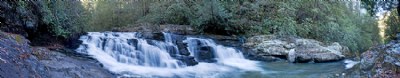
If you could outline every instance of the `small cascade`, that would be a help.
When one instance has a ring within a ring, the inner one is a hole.
[[[356,61],[349,60],[348,59],[343,62],[347,65],[345,65],[345,69],[350,69],[359,63],[360,62]]]
[[[258,69],[256,64],[254,61],[250,61],[244,58],[243,53],[238,50],[231,47],[227,47],[220,45],[216,44],[213,40],[209,39],[194,38],[190,37],[183,41],[186,43],[188,43],[188,48],[191,55],[195,57],[196,61],[201,61],[210,62],[217,61],[218,63],[230,66],[235,67],[242,69],[251,70],[256,70]]]
[[[188,47],[191,54],[196,54],[200,53],[198,49],[199,48],[209,47],[211,50],[215,55],[218,60],[223,60],[231,58],[237,58],[244,59],[244,58],[243,54],[239,51],[235,49],[230,47],[226,47],[221,45],[217,45],[213,40],[209,39],[193,38],[189,38],[184,41],[190,45]],[[198,58],[198,56],[195,57]]]
[[[90,32],[86,35],[81,37],[80,40],[83,41],[79,48],[75,51],[90,55],[104,65],[105,68],[118,74],[125,75],[137,75],[147,77],[218,77],[221,73],[232,72],[238,72],[235,70],[252,71],[260,71],[256,61],[252,61],[245,59],[242,53],[237,49],[216,44],[213,40],[209,39],[196,38],[192,37],[186,37],[178,39],[177,35],[169,33],[163,33],[164,39],[163,41],[155,40],[144,38],[142,34],[135,32]],[[191,54],[182,55],[182,50],[186,50]],[[179,48],[178,45],[181,46],[185,43],[186,47]],[[192,57],[193,61],[188,58]],[[195,63],[187,63],[189,62],[197,62]],[[193,66],[187,64],[193,64]]]
[[[165,41],[163,42],[166,42],[169,47],[166,47],[166,48],[169,52],[173,52],[171,53],[178,56],[180,52],[179,51],[178,46],[177,46],[175,41],[177,40],[173,39],[174,34],[173,36],[173,34],[163,32],[164,37]]]

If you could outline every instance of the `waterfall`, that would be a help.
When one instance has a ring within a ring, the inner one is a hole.
[[[176,35],[168,33],[163,33],[164,39],[163,41],[157,40],[145,39],[141,33],[133,32],[89,32],[87,35],[81,36],[82,45],[75,51],[87,54],[99,61],[108,70],[121,75],[136,75],[142,77],[217,77],[226,72],[237,72],[237,70],[244,71],[260,71],[257,65],[257,62],[245,59],[242,53],[237,49],[216,44],[213,40],[193,37],[184,37],[187,39],[181,40],[176,39]],[[188,45],[182,49],[187,50],[190,54],[186,56],[181,54],[180,48],[178,48],[178,43],[184,43]],[[182,60],[181,57],[193,57],[197,65],[191,66],[187,65],[187,59]]]

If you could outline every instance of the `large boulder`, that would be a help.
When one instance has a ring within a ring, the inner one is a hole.
[[[289,58],[295,58],[288,61],[295,62],[326,62],[339,60],[343,58],[343,55],[339,54],[335,54],[334,51],[331,51],[327,49],[319,48],[296,48],[294,52],[294,56],[290,56]]]
[[[245,54],[258,57],[268,57],[262,60],[276,60],[280,58],[289,60],[291,62],[324,62],[335,61],[343,59],[345,56],[344,54],[348,53],[349,51],[347,47],[343,46],[336,42],[328,45],[326,45],[323,43],[315,40],[309,39],[296,38],[294,37],[281,38],[271,35],[263,35],[259,36],[249,37],[244,45],[245,47],[251,50],[252,51],[247,51]],[[275,58],[270,58],[272,57],[277,57]]]

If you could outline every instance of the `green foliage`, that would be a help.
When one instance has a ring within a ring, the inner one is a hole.
[[[205,31],[213,32],[215,33],[228,34],[232,32],[233,28],[229,26],[229,24],[228,20],[231,16],[231,14],[227,12],[219,0],[204,0],[198,4],[194,6],[195,11],[195,15],[194,19],[191,20],[191,24],[200,30]],[[226,32],[221,32],[221,31],[225,31]]]
[[[229,13],[230,11],[232,15],[231,18],[227,21],[229,21],[229,25],[234,29],[231,30],[236,30],[233,32],[244,34],[252,34],[254,35],[263,31],[264,29],[265,28],[261,26],[266,14],[265,12],[266,8],[264,8],[262,4],[263,4],[269,1],[266,1],[262,0],[259,2],[242,1],[236,2],[231,2],[229,1],[223,2]]]
[[[234,33],[237,31],[232,29],[234,29],[234,28],[230,23],[228,19],[231,17],[231,14],[227,12],[227,11],[220,0],[206,0],[200,1],[176,0],[174,1],[162,1],[158,2],[156,1],[152,3],[152,6],[150,6],[150,10],[148,14],[137,22],[138,23],[148,22],[156,24],[176,24],[191,25],[195,27],[196,29],[201,30],[198,32],[212,32],[224,34]]]
[[[158,19],[163,17],[158,16],[144,17],[152,10],[150,6],[151,5],[152,5],[153,0],[87,0],[90,2],[94,4],[95,5],[85,7],[94,8],[93,10],[89,10],[89,14],[87,14],[91,16],[86,20],[90,20],[88,22],[87,30],[85,31],[106,31],[111,29],[115,27],[120,27],[134,25],[138,22],[152,22],[150,23],[162,21]],[[159,14],[166,14],[164,13],[159,11]],[[165,10],[163,9],[165,8],[161,9],[159,10]],[[145,19],[148,18],[150,19]]]
[[[368,15],[362,15],[357,11],[353,11],[344,5],[346,3],[339,1],[278,1],[274,4],[277,4],[277,6],[272,6],[271,10],[263,21],[263,25],[265,34],[275,34],[279,36],[299,36],[301,37],[315,39],[326,42],[338,42],[347,46],[353,51],[362,51],[373,45],[379,44],[379,38],[377,25],[376,20]]]
[[[151,3],[150,10],[148,14],[140,19],[139,19],[138,23],[142,23],[147,22],[155,24],[175,24],[188,25],[190,24],[189,20],[193,18],[193,11],[190,5],[188,4],[191,2],[184,0],[175,0],[173,1],[163,1]]]
[[[387,25],[387,27],[385,31],[385,34],[387,38],[385,41],[387,42],[393,39],[395,39],[396,34],[399,33],[400,33],[400,20],[399,16],[396,15],[398,15],[398,11],[396,10],[392,10],[390,15],[386,21],[385,22]]]
[[[191,8],[190,8],[183,2],[177,2],[169,6],[166,10],[165,16],[167,23],[178,24],[182,24],[186,25],[191,24],[187,21],[193,18],[193,14],[191,10]]]
[[[90,31],[102,31],[112,28],[110,27],[118,26],[118,24],[122,24],[117,22],[123,18],[118,18],[116,11],[118,8],[116,7],[120,4],[116,4],[118,3],[114,1],[102,0],[100,0],[96,2],[96,8],[93,12],[92,14],[93,16],[90,20],[89,25],[90,23]]]
[[[19,0],[18,1],[18,3],[17,3],[20,8],[26,8],[28,6],[26,2],[27,1]]]
[[[124,26],[131,24],[140,23],[165,24],[174,24],[191,25],[196,28],[199,32],[230,35],[244,34],[245,35],[270,34],[274,34],[280,36],[297,36],[307,38],[315,39],[326,42],[338,42],[350,47],[352,51],[362,51],[373,45],[379,44],[379,38],[377,27],[376,20],[368,15],[362,15],[357,11],[351,10],[346,1],[316,1],[304,0],[306,1],[292,0],[288,1],[256,0],[225,1],[219,0],[210,0],[194,1],[190,0],[152,1],[139,1],[136,2],[126,1],[126,4],[119,4],[121,1],[97,1],[96,10],[93,11],[93,17],[90,26],[91,27],[107,30],[113,27]]]
[[[80,31],[105,31],[117,27],[136,25],[139,23],[164,24],[171,24],[190,25],[196,28],[199,32],[208,33],[230,35],[245,35],[274,34],[280,36],[297,36],[307,38],[315,39],[326,42],[338,42],[350,47],[354,51],[362,51],[373,45],[379,44],[379,38],[376,20],[368,15],[362,15],[358,12],[348,8],[345,1],[333,1],[291,0],[275,1],[277,0],[241,0],[237,1],[207,0],[150,0],[93,0],[94,5],[86,6],[79,5],[73,1],[50,1],[48,5],[49,10],[43,10],[51,16],[42,19],[54,25],[53,30],[59,35],[68,34]]]
[[[79,32],[83,32],[87,21],[83,19],[86,17],[83,13],[86,12],[84,8],[81,5],[79,1],[67,0],[55,0],[49,1],[46,0],[41,2],[45,5],[41,6],[41,7],[40,11],[42,15],[41,21],[43,21],[46,25],[50,25],[49,26],[48,32],[52,33],[55,36],[60,36],[65,38],[69,36],[72,33]]]

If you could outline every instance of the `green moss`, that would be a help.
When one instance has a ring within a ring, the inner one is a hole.
[[[27,6],[27,5],[26,1],[22,0],[18,0],[18,5],[23,8],[26,8]]]
[[[40,60],[46,59],[45,58],[45,56],[41,53],[37,51],[33,51],[33,53],[32,54]]]
[[[22,36],[18,35],[14,35],[14,37],[17,43],[23,43],[23,41],[24,41]]]

